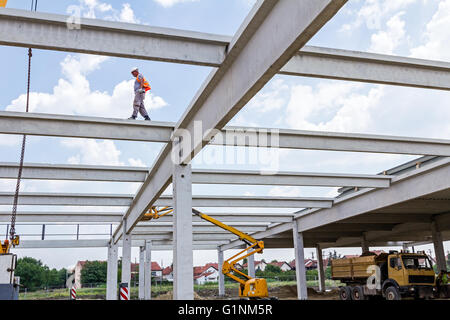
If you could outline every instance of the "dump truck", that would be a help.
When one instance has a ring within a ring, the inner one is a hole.
[[[389,251],[389,253],[382,253],[378,255],[371,252],[364,252],[360,257],[338,259],[332,260],[331,268],[332,280],[339,280],[346,285],[341,287],[339,294],[341,300],[365,300],[372,297],[381,296],[388,300],[400,300],[405,297],[412,297],[418,299],[425,299],[432,298],[434,294],[436,281],[436,276],[429,258],[423,250],[416,253],[411,253],[407,251]]]

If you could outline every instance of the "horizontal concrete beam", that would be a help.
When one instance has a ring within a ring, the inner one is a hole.
[[[446,139],[433,139],[410,137],[391,136],[367,134],[346,133],[311,131],[284,129],[250,128],[246,127],[233,127],[229,126],[224,128],[222,134],[218,134],[211,140],[210,145],[216,145],[258,147],[272,147],[292,149],[324,150],[335,151],[379,153],[400,154],[421,155],[450,156],[450,140]]]
[[[379,54],[309,46],[304,48],[287,63],[280,71],[281,74],[291,75],[362,82],[423,88],[446,90],[450,90],[450,63],[446,62],[434,61]]]
[[[240,196],[193,196],[192,204],[196,207],[268,207],[291,208],[326,208],[331,207],[333,200],[329,198],[300,198],[278,197],[262,197]],[[19,205],[60,205],[83,206],[129,206],[133,199],[133,195],[115,194],[87,194],[53,193],[41,193],[23,192],[19,194]],[[11,205],[13,202],[14,193],[0,192],[0,205]],[[171,196],[161,196],[155,203],[156,206],[171,206],[173,201]]]
[[[194,169],[192,173],[192,183],[201,184],[227,184],[250,185],[277,185],[308,186],[332,186],[366,187],[385,188],[390,186],[390,176],[376,175],[339,174],[329,173],[316,173],[278,172],[275,174],[263,174],[257,171],[216,170],[206,169]],[[101,181],[137,182],[143,182],[151,168],[112,166],[70,165],[42,164],[25,163],[23,168],[22,179],[55,180]],[[4,162],[0,164],[0,178],[4,178],[13,179],[17,177],[19,165],[16,163]]]
[[[80,19],[80,29],[70,30],[66,26],[67,16],[11,9],[2,9],[0,16],[0,44],[72,52],[88,53],[102,55],[219,67],[223,63],[227,49],[233,38],[226,36],[164,28],[158,28],[126,23],[88,19]],[[280,74],[366,82],[437,89],[450,90],[450,63],[336,49],[305,46],[280,70]]]
[[[87,181],[103,181],[126,182],[144,182],[149,169],[136,167],[114,166],[71,165],[40,164],[34,163],[24,163],[22,174],[22,179],[51,180],[64,180]],[[13,179],[17,179],[18,171],[19,167],[18,163],[2,162],[0,165],[0,178]]]
[[[24,249],[40,249],[63,248],[69,249],[70,248],[105,248],[109,245],[109,240],[90,239],[88,240],[21,240],[21,244],[13,250]],[[213,242],[206,242],[201,241],[192,243],[194,250],[216,250],[218,245]],[[172,246],[171,241],[165,240],[156,240],[152,245],[152,250],[160,251],[163,250],[172,250]],[[139,247],[145,245],[145,240],[132,240],[132,247]],[[117,244],[121,247],[122,243]]]
[[[291,222],[293,218],[293,214],[289,213],[253,213],[249,212],[245,213],[216,213],[204,212],[208,215],[222,222],[228,223],[241,222],[262,222],[266,223],[285,222]],[[166,215],[158,219],[147,222],[142,221],[137,225],[151,225],[154,221],[163,222],[172,222],[173,220],[172,215]],[[194,214],[193,218],[193,222],[199,222],[204,220]]]
[[[225,127],[221,135],[217,135],[210,141],[210,145],[244,146],[265,147],[269,146],[282,148],[339,151],[426,155],[450,156],[450,140],[374,135],[295,130],[239,127]],[[138,122],[130,120],[114,119],[108,119],[96,117],[86,117],[0,111],[0,134],[25,134],[30,135],[87,138],[156,142],[169,143],[175,123],[149,122]]]
[[[45,114],[34,113],[14,112],[0,111],[0,134],[22,134],[42,136],[50,136],[80,138],[105,139],[156,142],[169,142],[173,129],[173,125],[169,123],[153,121],[149,122],[118,119],[109,119],[93,117]]]
[[[141,226],[137,225],[133,230],[132,234],[139,234],[143,235],[148,234],[169,233],[173,233],[173,226],[159,226],[155,224],[154,226]],[[222,233],[229,234],[230,232],[222,229],[218,227],[211,225],[206,226],[193,226],[193,233]],[[246,233],[253,232],[258,232],[266,230],[266,227],[262,226],[243,226],[238,228],[239,230]]]
[[[22,211],[18,211],[16,218],[16,222],[21,223],[92,223],[118,223],[122,221],[123,213],[117,212],[46,212],[32,211],[28,212]],[[11,211],[0,212],[0,222],[11,222]]]
[[[132,195],[106,194],[89,194],[55,193],[45,193],[21,192],[19,195],[19,205],[43,205],[79,206],[130,206],[133,197]],[[14,196],[14,193],[0,192],[0,205],[12,205]]]
[[[248,185],[271,185],[294,186],[321,186],[332,187],[341,186],[385,188],[389,187],[390,183],[390,176],[376,175],[337,174],[331,173],[317,173],[295,172],[277,172],[274,174],[263,174],[258,171],[215,170],[195,169],[192,174],[192,182],[202,184],[225,184]]]
[[[229,38],[210,34],[126,23],[83,18],[79,20],[79,28],[67,28],[68,16],[45,13],[11,9],[1,9],[0,14],[0,44],[5,45],[61,51],[84,53],[147,60],[152,60],[210,66],[219,66],[224,59]]]

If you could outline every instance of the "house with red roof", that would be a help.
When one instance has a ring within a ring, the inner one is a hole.
[[[281,262],[275,261],[268,263],[270,264],[278,267],[283,271],[288,271],[292,270],[290,264],[285,261],[279,261]]]
[[[216,282],[218,281],[219,273],[218,263],[208,263],[203,266],[195,266],[193,270],[195,283],[199,284],[203,284],[207,282]]]
[[[173,281],[173,270],[172,266],[166,266],[162,271],[162,279],[171,282]]]
[[[256,271],[264,271],[267,265],[267,264],[264,260],[258,261],[254,260],[255,270]],[[248,269],[248,263],[244,263],[242,267],[244,269]]]
[[[162,277],[162,272],[163,270],[157,262],[152,261],[151,264],[151,274],[152,278],[157,279],[155,280],[161,281]],[[131,263],[131,278],[133,279],[137,278],[137,274],[139,273],[139,263]]]

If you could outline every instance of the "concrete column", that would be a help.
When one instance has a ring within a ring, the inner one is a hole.
[[[248,261],[247,264],[248,275],[251,277],[255,278],[256,277],[255,264],[254,259],[254,255],[252,255],[248,257],[247,260]]]
[[[407,249],[408,251],[408,247],[409,248],[407,243],[403,243],[402,246],[402,250],[406,251]]]
[[[174,206],[173,223],[173,300],[193,300],[194,296],[193,279],[193,266],[192,207],[191,165],[181,165],[173,164],[173,202]]]
[[[124,220],[123,227],[123,232],[122,239],[123,243],[122,248],[122,264],[121,283],[128,283],[129,294],[130,293],[131,283],[131,236],[130,234],[126,234],[126,224]],[[130,301],[131,299],[131,293],[130,295]]]
[[[438,271],[447,270],[446,265],[445,254],[441,233],[437,224],[436,221],[432,221],[431,225],[432,233],[432,237],[434,248],[438,270]]]
[[[117,287],[118,261],[118,248],[117,244],[109,244],[108,249],[107,275],[106,300],[117,300],[118,295],[117,291]]]
[[[151,258],[152,242],[150,241],[146,241],[145,246],[146,244],[145,251],[145,269],[144,276],[145,280],[144,287],[145,287],[144,298],[146,300],[151,300]]]
[[[218,250],[218,271],[219,275],[218,279],[219,285],[219,296],[222,297],[225,295],[225,276],[222,272],[222,268],[224,260],[224,252],[219,249]]]
[[[139,300],[143,300],[144,299],[145,285],[145,247],[141,245],[140,249],[139,264],[139,287],[138,296]]]
[[[370,250],[366,237],[365,233],[363,233],[361,240],[361,246],[362,252],[370,251]]]
[[[323,260],[322,251],[319,244],[318,246],[317,244],[316,249],[317,263],[319,288],[319,292],[324,292],[325,290],[325,276]]]
[[[303,234],[298,232],[298,227],[296,221],[294,221],[293,226],[293,234],[295,257],[296,273],[297,291],[299,300],[307,300],[307,293],[306,272],[304,260],[304,251]]]

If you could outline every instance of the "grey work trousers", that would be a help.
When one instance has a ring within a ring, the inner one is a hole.
[[[135,118],[137,117],[138,113],[139,112],[144,118],[148,117],[148,114],[144,105],[145,93],[142,93],[136,92],[133,104],[133,112],[132,116]]]

